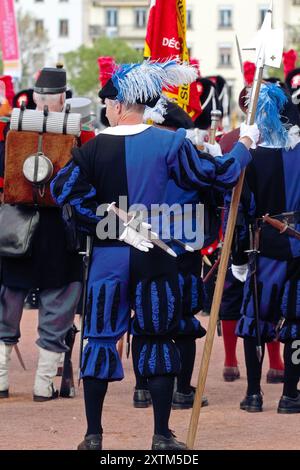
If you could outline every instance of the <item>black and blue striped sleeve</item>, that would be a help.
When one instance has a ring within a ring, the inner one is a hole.
[[[73,159],[61,170],[58,173],[51,183],[51,193],[57,205],[61,207],[68,204],[72,207],[75,215],[78,228],[89,233],[95,234],[96,226],[100,219],[96,214],[98,205],[96,197],[96,190],[92,183],[92,174],[91,161],[89,149],[90,145],[85,148],[83,146],[81,149],[77,148],[72,151]]]
[[[242,171],[248,164],[251,160],[251,155],[247,148],[240,142],[236,144],[231,152],[219,157],[213,157],[206,153],[197,151],[196,149],[188,139],[182,138],[182,130],[175,132],[173,145],[167,157],[167,163],[170,177],[175,180],[176,184],[184,189],[199,189],[205,187],[212,187],[219,190],[224,191],[235,186]],[[179,146],[180,139],[182,143]]]

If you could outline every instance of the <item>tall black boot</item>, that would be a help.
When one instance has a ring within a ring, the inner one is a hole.
[[[102,422],[102,413],[103,405],[108,386],[108,382],[104,380],[100,380],[92,377],[87,377],[83,379],[84,393],[85,408],[87,423],[87,431],[84,439],[77,447],[78,450],[102,450],[102,438],[103,430],[101,422]]]
[[[299,354],[297,354],[297,350],[294,347],[293,349],[294,341],[285,344],[284,351],[284,362],[285,366],[284,377],[284,381],[283,394],[279,402],[278,407],[278,413],[287,414],[293,414],[300,413],[300,391],[297,390],[297,388],[300,376],[300,363],[296,363],[299,361]]]
[[[142,376],[139,371],[138,364],[139,358],[139,354],[142,343],[139,337],[133,335],[132,342],[132,352],[133,368],[135,376],[136,382],[133,397],[133,406],[136,408],[148,408],[152,403],[151,396],[148,387],[148,379]]]
[[[264,358],[265,344],[262,344],[263,354],[262,360],[260,363],[257,357],[256,350],[256,338],[244,338],[244,345],[245,359],[247,371],[247,378],[248,384],[247,393],[244,399],[240,404],[240,408],[248,412],[259,412],[263,411],[263,401],[261,389],[260,384],[261,380],[263,359]]]

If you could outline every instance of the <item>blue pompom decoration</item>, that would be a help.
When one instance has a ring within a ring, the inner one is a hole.
[[[281,120],[281,114],[288,99],[283,90],[276,84],[268,83],[262,85],[259,96],[256,114],[256,122],[261,133],[261,140],[264,145],[282,148],[286,146],[288,141],[288,124],[284,124]]]

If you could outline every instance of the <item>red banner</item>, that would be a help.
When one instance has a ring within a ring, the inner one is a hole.
[[[154,60],[177,58],[184,62],[189,62],[189,54],[186,42],[186,0],[151,0],[145,45],[144,57]],[[197,87],[193,83],[191,86],[187,85],[166,93],[170,98],[175,100],[194,119],[201,113],[200,96],[197,92]],[[196,100],[194,95],[196,93]]]
[[[4,73],[16,77],[20,77],[21,70],[20,61],[19,47],[18,42],[18,31],[14,8],[14,0],[0,0],[0,38],[4,68]]]
[[[150,57],[154,60],[165,58],[180,57],[178,58],[183,59],[183,41],[179,36],[176,4],[177,6],[177,0],[152,0],[150,7],[149,17],[146,38],[145,53],[145,57]],[[188,60],[188,53],[185,59]]]

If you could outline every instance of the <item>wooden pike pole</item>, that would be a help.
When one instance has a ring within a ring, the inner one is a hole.
[[[239,179],[238,183],[233,192],[227,227],[223,246],[214,294],[209,322],[200,369],[198,379],[193,408],[191,416],[187,439],[187,447],[193,450],[196,436],[201,408],[202,397],[205,387],[217,322],[224,287],[225,279],[231,248],[241,194],[245,175],[245,169]],[[258,48],[257,65],[256,73],[251,95],[249,108],[247,118],[247,124],[254,124],[257,105],[265,65],[270,65],[270,60],[279,59],[276,57],[266,56],[266,39],[270,41],[270,37],[266,35],[271,32],[272,16],[272,1],[261,29],[261,43]],[[281,53],[280,59],[281,61],[282,51]]]

